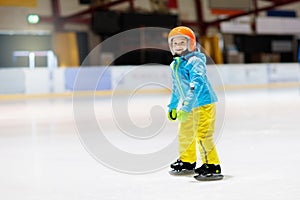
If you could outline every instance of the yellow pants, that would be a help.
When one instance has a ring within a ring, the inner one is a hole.
[[[214,138],[213,138],[216,115],[216,107],[214,103],[212,104],[205,105],[193,109],[188,118],[186,122],[181,122],[179,125],[179,132],[178,136],[179,140],[179,150],[180,158],[183,162],[187,162],[192,163],[197,161],[196,143],[197,143],[202,159],[202,163],[213,164],[220,164],[216,148],[214,142]]]

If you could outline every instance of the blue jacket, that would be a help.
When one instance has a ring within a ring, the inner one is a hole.
[[[217,101],[217,97],[215,92],[212,87],[206,75],[206,59],[205,55],[197,51],[188,53],[184,56],[179,57],[175,57],[173,62],[170,65],[172,72],[172,93],[170,103],[168,106],[169,107],[169,111],[173,109],[177,109],[179,102],[182,102],[182,106],[181,109],[187,112],[191,112],[192,109],[201,106],[213,103]]]

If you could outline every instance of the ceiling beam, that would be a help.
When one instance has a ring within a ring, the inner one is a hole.
[[[132,10],[134,9],[134,0],[118,0],[106,3],[105,4],[93,5],[89,8],[85,10],[72,14],[68,16],[61,16],[61,14],[59,0],[51,0],[52,15],[51,17],[45,16],[40,16],[40,21],[43,23],[53,23],[55,27],[55,30],[59,30],[64,28],[63,27],[64,23],[82,23],[86,24],[90,23],[91,17],[85,17],[85,15],[92,14],[94,11],[103,9],[107,9],[113,6],[128,2],[129,4],[129,9]]]
[[[93,6],[93,5],[89,8],[85,10],[65,17],[61,17],[61,20],[66,21],[73,21],[71,20],[75,18],[82,17],[84,15],[93,13],[94,11],[104,9],[108,9],[110,7],[127,2],[129,3],[130,7],[133,6],[133,1],[131,0],[118,0],[110,2],[103,4],[101,4]]]
[[[183,26],[184,25],[191,26],[200,26],[201,30],[202,33],[205,34],[208,28],[212,26],[219,26],[220,23],[223,22],[227,21],[240,17],[252,14],[256,14],[256,15],[260,12],[274,9],[275,8],[293,3],[300,2],[300,0],[282,0],[280,1],[275,1],[272,5],[259,8],[255,6],[256,7],[252,10],[247,11],[239,14],[229,16],[225,18],[211,21],[206,21],[208,22],[203,21],[199,21],[199,20],[195,22],[187,21],[182,21]],[[201,0],[197,0],[195,1],[200,1],[201,3]],[[196,11],[199,12],[199,10]]]

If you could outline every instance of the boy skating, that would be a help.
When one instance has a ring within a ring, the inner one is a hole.
[[[196,48],[196,38],[194,32],[189,27],[180,26],[171,30],[168,37],[169,48],[175,60],[171,63],[172,79],[172,93],[170,101],[168,115],[169,120],[173,121],[177,119],[180,121],[178,134],[179,142],[179,159],[170,165],[171,169],[170,174],[177,175],[196,173],[195,179],[200,180],[217,180],[222,179],[220,163],[213,138],[216,115],[216,109],[215,102],[217,102],[217,97],[206,75],[206,58],[204,54],[200,53],[200,50]],[[202,165],[196,169],[196,143],[202,156]],[[179,101],[181,104],[178,110]]]

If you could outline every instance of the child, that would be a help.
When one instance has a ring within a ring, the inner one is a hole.
[[[211,180],[222,179],[220,163],[213,139],[214,129],[216,114],[215,102],[217,101],[217,97],[206,75],[206,57],[196,47],[196,38],[194,32],[188,27],[180,26],[171,30],[168,36],[168,41],[170,50],[174,57],[174,60],[171,64],[172,76],[173,82],[171,99],[169,106],[168,117],[170,121],[175,121],[176,119],[180,120],[178,137],[179,139],[179,159],[171,165],[172,171],[169,172],[174,175],[178,175],[196,172],[195,178],[199,180]],[[202,159],[202,166],[196,169],[196,142],[198,145]],[[183,104],[178,112],[176,111],[180,100]]]

